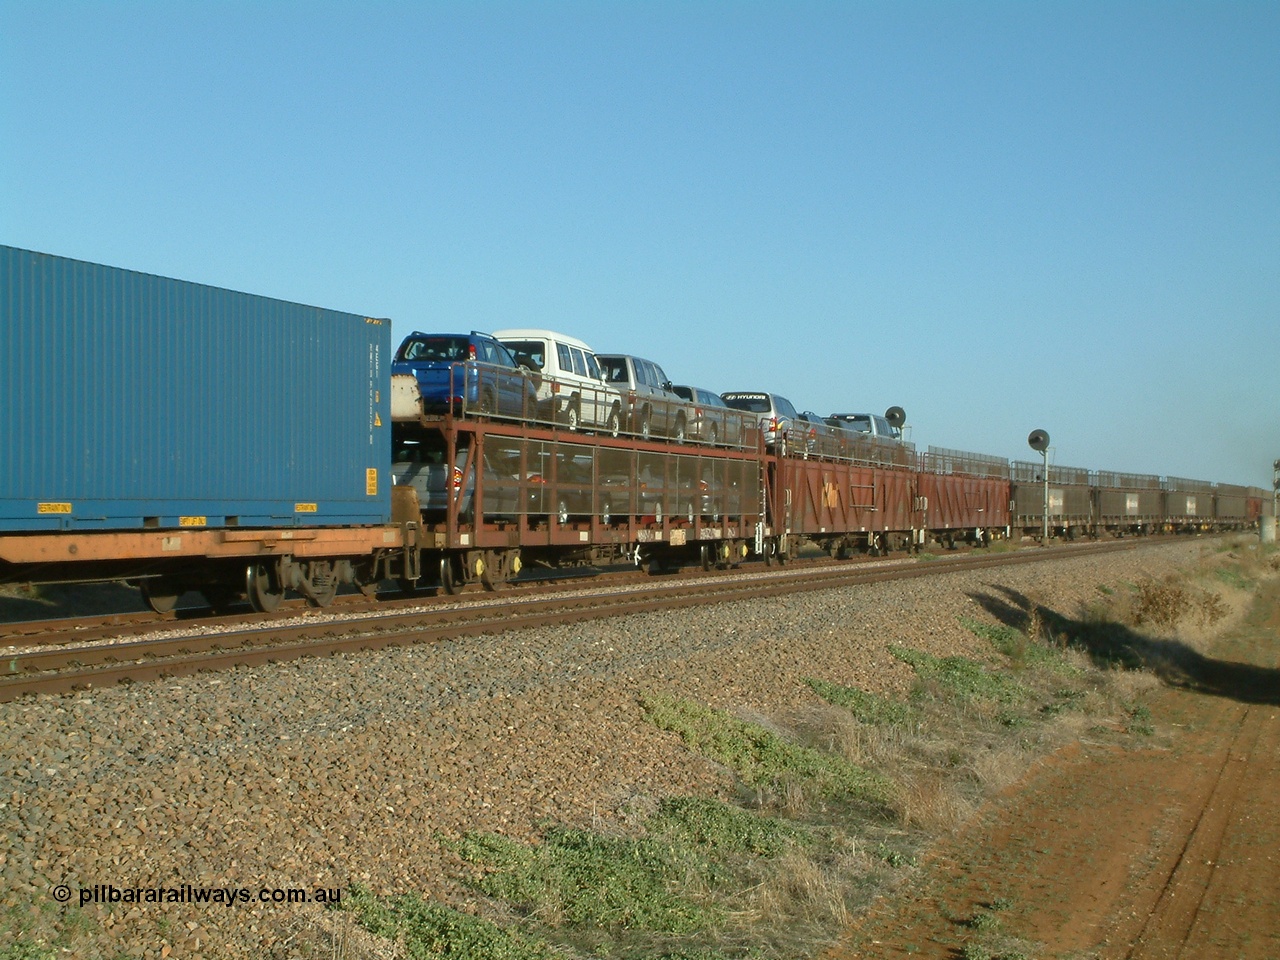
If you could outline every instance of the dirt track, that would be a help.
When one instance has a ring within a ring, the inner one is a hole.
[[[984,812],[962,835],[935,853],[916,882],[861,922],[831,958],[1018,956],[1042,958],[1272,960],[1280,956],[1280,642],[1280,583],[1269,582],[1246,623],[1204,657],[1183,650],[1182,668],[1151,700],[1154,746],[1137,752],[1084,741],[1052,756]]]

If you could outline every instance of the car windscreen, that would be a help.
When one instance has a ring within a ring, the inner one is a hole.
[[[408,340],[402,345],[398,359],[404,361],[435,362],[453,362],[464,361],[469,358],[469,337],[434,336]]]
[[[540,341],[507,340],[502,342],[518,359],[522,358],[527,360],[537,369],[541,371],[544,367],[544,344]]]
[[[868,415],[850,415],[840,418],[846,423],[847,428],[866,433],[872,433],[871,417]]]
[[[599,362],[604,371],[608,381],[614,383],[624,383],[630,380],[625,360],[621,358],[597,357]]]
[[[754,413],[769,413],[771,409],[771,404],[768,397],[760,395],[741,395],[727,394],[722,397],[727,405],[736,409]]]

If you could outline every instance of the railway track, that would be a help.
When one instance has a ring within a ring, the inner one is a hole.
[[[35,694],[54,694],[201,672],[429,642],[682,607],[1025,564],[1136,549],[1139,541],[1119,541],[997,554],[980,551],[927,563],[894,560],[867,564],[790,565],[759,573],[663,578],[640,587],[614,584],[602,589],[583,589],[580,581],[557,592],[484,594],[469,603],[450,596],[446,602],[399,601],[390,609],[384,604],[368,611],[353,603],[350,611],[312,611],[310,615],[244,619],[213,618],[221,622],[171,621],[146,625],[144,635],[138,623],[120,624],[113,638],[85,641],[83,636],[57,644],[28,645],[7,655],[0,676],[0,703]]]

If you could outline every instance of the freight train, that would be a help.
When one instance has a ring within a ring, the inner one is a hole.
[[[4,246],[0,248],[0,582],[128,581],[158,613],[172,610],[183,593],[199,590],[215,609],[246,600],[257,610],[273,611],[290,591],[324,607],[345,584],[374,595],[381,584],[500,587],[531,565],[552,568],[630,563],[656,571],[687,565],[728,568],[750,557],[784,564],[809,543],[837,558],[1026,536],[1089,537],[1252,528],[1272,504],[1262,489],[1051,466],[1047,486],[1040,465],[931,447],[922,453],[900,440],[836,429],[772,439],[749,413],[719,410],[715,415],[744,418],[729,429],[659,438],[549,418],[540,402],[560,386],[534,371],[515,408],[485,403],[487,381],[512,374],[467,357],[449,367],[456,404],[423,406],[413,376],[391,376],[390,322]]]

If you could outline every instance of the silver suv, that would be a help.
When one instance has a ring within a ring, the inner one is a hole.
[[[884,416],[861,413],[837,413],[825,418],[827,424],[854,432],[871,435],[882,439],[895,440],[902,440],[902,434],[900,429],[892,425],[888,419]]]
[[[628,355],[598,354],[597,358],[604,373],[604,380],[621,392],[624,403],[626,429],[644,439],[660,436],[682,443],[686,440],[688,411],[684,400],[672,391],[670,382],[660,366],[651,361]]]
[[[730,407],[758,415],[760,427],[767,445],[786,450],[786,436],[798,414],[793,404],[785,398],[775,394],[752,392],[727,392],[720,395]]]

